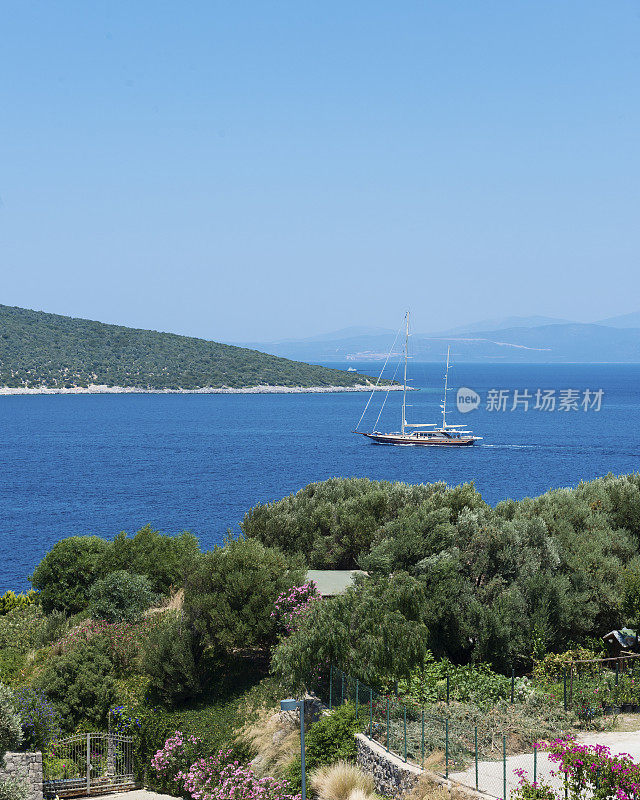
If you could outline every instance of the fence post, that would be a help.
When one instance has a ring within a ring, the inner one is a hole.
[[[515,677],[515,671],[513,667],[512,666],[511,675],[511,697],[510,701],[512,705],[514,703],[514,699]]]
[[[475,786],[477,792],[478,790],[479,781],[478,778],[478,730],[477,725],[474,730],[475,757]]]
[[[404,726],[404,747],[403,745],[404,760],[406,763],[407,759],[407,736],[406,713],[406,706],[403,706]]]
[[[447,705],[449,705],[450,699],[450,678],[449,674],[447,674],[446,679],[446,701]]]
[[[619,660],[616,660],[615,680],[615,685],[617,688],[619,681]]]
[[[449,774],[449,722],[448,717],[445,721],[445,757],[446,769],[445,776],[448,780]]]
[[[360,680],[356,679],[355,700],[355,712],[356,720],[358,720],[358,711],[359,689],[359,681]]]
[[[91,758],[90,743],[90,733],[86,733],[86,784],[87,794],[90,794]]]
[[[569,703],[569,707],[573,709],[573,686],[574,682],[573,671],[573,661],[570,667],[570,680]]]
[[[421,755],[422,765],[424,769],[424,749],[425,751],[424,744],[424,707],[421,713]]]
[[[507,736],[503,735],[503,800],[508,800],[507,795],[507,777],[506,754],[506,737]]]
[[[389,699],[387,696],[386,724],[386,747],[388,753],[389,751],[389,722],[390,718],[389,705]]]
[[[563,668],[563,689],[564,709],[566,712],[567,708],[567,683],[566,668],[567,667]]]
[[[536,786],[537,782],[537,743],[534,743],[534,754],[533,752],[534,757],[533,780],[533,785]]]
[[[332,710],[332,694],[333,672],[333,668],[331,664],[330,667],[330,673],[329,694],[329,710]]]
[[[370,739],[372,736],[372,728],[373,706],[373,700],[372,689],[369,690],[370,694],[370,714],[369,729],[369,733]]]

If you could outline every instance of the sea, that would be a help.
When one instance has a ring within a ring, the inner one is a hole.
[[[221,543],[228,531],[238,533],[243,514],[256,503],[271,503],[311,483],[335,476],[353,476],[411,483],[444,481],[452,485],[472,481],[488,503],[537,495],[555,487],[570,487],[608,473],[621,474],[637,471],[640,461],[640,365],[533,365],[460,363],[451,370],[448,423],[468,425],[482,440],[469,449],[378,446],[353,433],[369,397],[366,393],[227,395],[141,394],[0,396],[0,592],[26,590],[34,567],[55,542],[67,536],[93,534],[108,538],[120,531],[134,532],[147,524],[168,534],[191,530],[205,549]],[[439,418],[444,368],[441,364],[410,364],[413,388],[407,397],[408,422],[436,422]],[[402,393],[390,392],[376,424],[386,393],[373,395],[360,429],[398,430]],[[357,364],[359,371],[377,376],[381,364]],[[472,408],[464,414],[456,409],[459,388],[462,408]]]

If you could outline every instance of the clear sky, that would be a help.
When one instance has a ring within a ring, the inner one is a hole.
[[[584,0],[260,1],[2,0],[0,36],[0,299],[2,303],[231,341],[303,336],[351,325],[398,326],[405,308],[412,309],[416,330],[435,330],[489,317],[541,314],[588,321],[640,309],[640,4],[635,0]]]

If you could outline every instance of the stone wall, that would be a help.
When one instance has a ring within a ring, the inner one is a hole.
[[[411,764],[406,763],[377,743],[372,741],[362,734],[356,734],[357,762],[362,770],[372,775],[377,791],[394,798],[398,797],[411,789],[422,772],[421,768]]]
[[[13,753],[9,752],[5,756],[5,768],[0,767],[0,778],[16,778],[26,782],[28,789],[27,800],[43,800],[43,775],[42,754],[38,752],[21,752]]]

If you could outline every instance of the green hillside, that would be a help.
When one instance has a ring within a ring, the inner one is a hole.
[[[272,356],[257,351],[175,334],[131,328],[14,307],[0,305],[0,387],[85,387],[90,384],[157,389],[196,389],[204,387],[225,387],[238,388],[262,385],[298,386],[302,387],[353,386],[364,381],[358,375]]]

